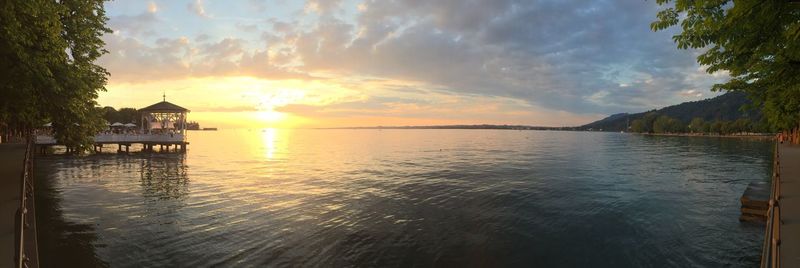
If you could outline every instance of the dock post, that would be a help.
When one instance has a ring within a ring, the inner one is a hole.
[[[125,145],[126,150],[124,151],[127,153],[129,153],[129,149],[130,145]]]
[[[120,144],[118,144],[118,151],[116,152],[122,152],[122,145]]]

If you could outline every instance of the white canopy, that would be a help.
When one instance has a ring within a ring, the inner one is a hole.
[[[127,123],[123,125],[126,127],[136,127],[136,124],[131,123]]]
[[[125,125],[119,122],[116,122],[110,125],[113,127],[120,127]]]
[[[52,123],[47,123],[42,126],[46,127],[52,127]]]

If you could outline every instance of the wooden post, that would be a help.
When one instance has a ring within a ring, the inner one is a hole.
[[[129,146],[131,145],[125,145],[126,150],[124,151],[127,153],[129,153]]]

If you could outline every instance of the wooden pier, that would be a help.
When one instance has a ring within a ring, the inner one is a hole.
[[[784,144],[780,146],[780,165],[779,169],[780,179],[778,188],[780,192],[778,200],[780,208],[780,230],[779,234],[780,252],[780,264],[784,267],[800,267],[800,145],[795,145]]]
[[[94,152],[99,153],[108,145],[116,145],[116,151],[120,153],[123,152],[127,153],[131,152],[131,146],[135,144],[141,144],[142,152],[156,152],[155,148],[159,148],[158,152],[167,152],[186,153],[188,143],[183,134],[97,134],[94,139]],[[36,149],[41,154],[46,154],[49,149],[54,146],[61,145],[52,136],[36,136]],[[73,152],[71,148],[66,148],[67,153]]]
[[[26,150],[25,144],[6,144],[0,144],[0,250],[0,267],[18,267],[16,261],[18,253],[18,226],[17,222],[20,205],[21,195],[20,191],[22,182],[20,175],[24,169],[23,162],[25,158]]]
[[[800,145],[793,144],[785,143],[776,145],[773,178],[770,192],[768,217],[762,254],[761,267],[800,267]]]

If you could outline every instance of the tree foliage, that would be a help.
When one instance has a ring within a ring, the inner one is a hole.
[[[0,0],[0,126],[9,129],[31,129],[51,121],[58,140],[68,146],[82,147],[89,144],[94,133],[103,128],[103,120],[95,108],[98,91],[105,90],[107,71],[94,63],[105,51],[101,36],[111,31],[105,26],[107,19],[104,10],[104,0]]]
[[[769,123],[779,129],[789,129],[797,126],[800,118],[800,1],[726,0],[656,0],[657,3],[668,7],[658,12],[656,21],[651,24],[652,30],[661,30],[680,24],[682,31],[673,37],[679,49],[707,49],[696,58],[700,64],[708,66],[707,72],[728,71],[731,77],[728,82],[715,85],[712,90],[740,91],[746,92],[753,101],[754,106],[761,107]]]
[[[121,108],[118,110],[109,106],[101,108],[101,114],[103,115],[103,119],[109,123],[116,123],[114,122],[140,124],[142,113],[134,108]]]
[[[768,127],[763,124],[754,124],[750,119],[744,118],[740,118],[736,120],[716,120],[708,122],[699,117],[692,119],[688,125],[682,121],[665,115],[658,115],[653,112],[642,118],[634,120],[631,129],[632,132],[645,133],[658,133],[679,134],[686,133],[703,134],[726,135],[733,135],[747,133],[763,133],[768,131]]]

